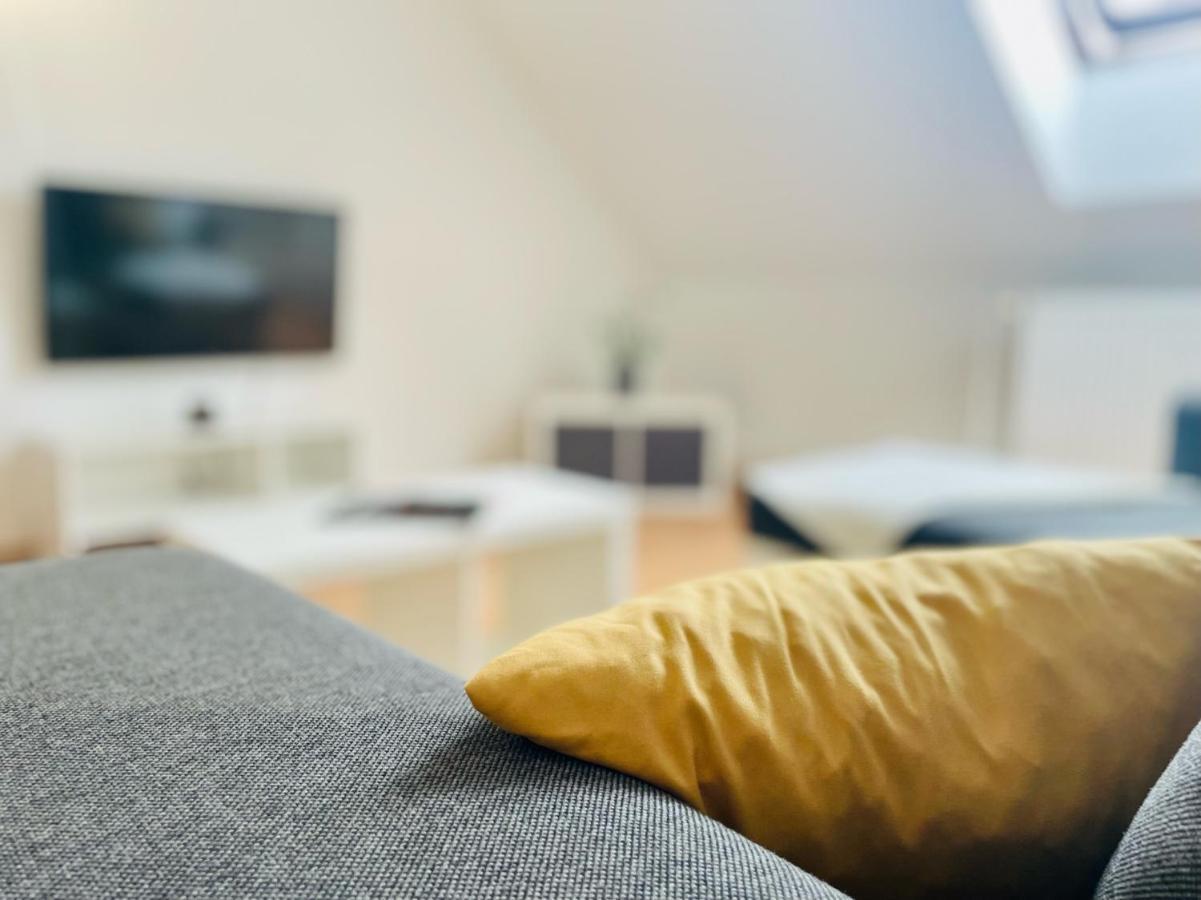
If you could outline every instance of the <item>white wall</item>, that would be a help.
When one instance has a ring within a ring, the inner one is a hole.
[[[935,440],[956,440],[962,437],[965,385],[957,373],[965,370],[970,344],[972,304],[983,298],[963,296],[940,279],[912,275],[900,282],[866,272],[836,272],[771,282],[745,279],[676,280],[662,293],[662,318],[670,323],[654,375],[660,385],[715,390],[732,401],[741,427],[741,450],[745,458],[759,459],[901,434]]]
[[[662,389],[715,391],[731,400],[739,422],[741,459],[758,460],[898,436],[1031,452],[1042,458],[1081,463],[1118,462],[1114,452],[1043,452],[1047,447],[1012,445],[1006,435],[1014,426],[1008,381],[1011,377],[1012,304],[1026,295],[1069,296],[1082,302],[1143,304],[1184,295],[1196,301],[1201,275],[1195,281],[1178,271],[1105,275],[1015,268],[1007,274],[986,270],[858,269],[838,267],[778,278],[701,276],[669,279],[657,294],[656,319],[664,336],[649,383]],[[1164,417],[1155,430],[1124,442],[1161,448],[1170,421]],[[1063,362],[1059,380],[1079,386],[1079,358]],[[1158,352],[1138,345],[1138,333],[1132,333],[1131,355]],[[1134,379],[1122,394],[1131,403],[1130,392],[1146,380]],[[1080,411],[1104,401],[1082,396]],[[1160,411],[1162,395],[1144,397]],[[1139,459],[1167,459],[1158,449]],[[1073,430],[1069,420],[1052,433]]]
[[[478,45],[472,26],[439,0],[359,0],[351,5],[308,0],[120,0],[8,0],[0,9],[0,430],[124,434],[178,427],[185,405],[196,396],[211,397],[231,424],[338,418],[362,429],[368,476],[376,480],[410,468],[438,467],[515,452],[519,411],[529,394],[548,381],[580,377],[594,355],[596,321],[625,289],[633,271],[630,252]],[[338,353],[331,359],[136,363],[46,367],[37,349],[36,188],[45,178],[338,203],[345,213]]]
[[[900,432],[951,440],[967,434],[973,342],[993,325],[999,297],[1008,291],[1060,286],[1201,286],[1201,204],[1192,199],[1084,212],[1059,208],[1045,192],[963,0],[791,0],[659,0],[655,3],[464,0],[560,137],[639,241],[670,312],[658,372],[660,384],[720,386],[739,404],[748,455],[763,456]]]

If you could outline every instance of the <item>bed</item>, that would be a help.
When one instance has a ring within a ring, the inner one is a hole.
[[[1092,539],[1184,534],[1201,536],[1201,494],[1190,479],[1124,476],[1096,470],[1024,462],[981,450],[904,441],[889,441],[822,454],[804,455],[749,467],[745,482],[750,528],[755,534],[788,542],[804,551],[836,556],[884,555],[908,547],[1001,544],[1052,538]]]

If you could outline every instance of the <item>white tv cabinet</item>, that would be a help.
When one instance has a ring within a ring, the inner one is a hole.
[[[167,537],[169,517],[188,505],[217,501],[263,499],[319,489],[349,486],[355,479],[355,450],[348,430],[335,427],[306,427],[300,428],[245,431],[216,431],[122,441],[83,441],[58,444],[50,448],[56,477],[59,542],[64,553],[78,553],[106,546],[153,541]]]

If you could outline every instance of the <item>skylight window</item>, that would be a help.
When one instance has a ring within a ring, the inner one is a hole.
[[[1050,196],[1065,208],[1201,197],[1201,15],[1201,0],[972,0],[972,7],[993,62]]]
[[[1090,64],[1101,64],[1190,52],[1201,53],[1201,0],[1060,0],[1081,56]]]

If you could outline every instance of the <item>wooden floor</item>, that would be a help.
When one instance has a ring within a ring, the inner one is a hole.
[[[671,584],[742,566],[747,554],[747,537],[740,515],[732,512],[715,518],[668,518],[644,517],[639,524],[637,555],[636,589],[639,594],[655,591]]]
[[[638,593],[651,592],[675,583],[742,567],[793,558],[796,554],[786,546],[751,536],[745,521],[743,503],[732,503],[729,511],[718,516],[687,518],[644,516],[639,525],[636,584]]]

